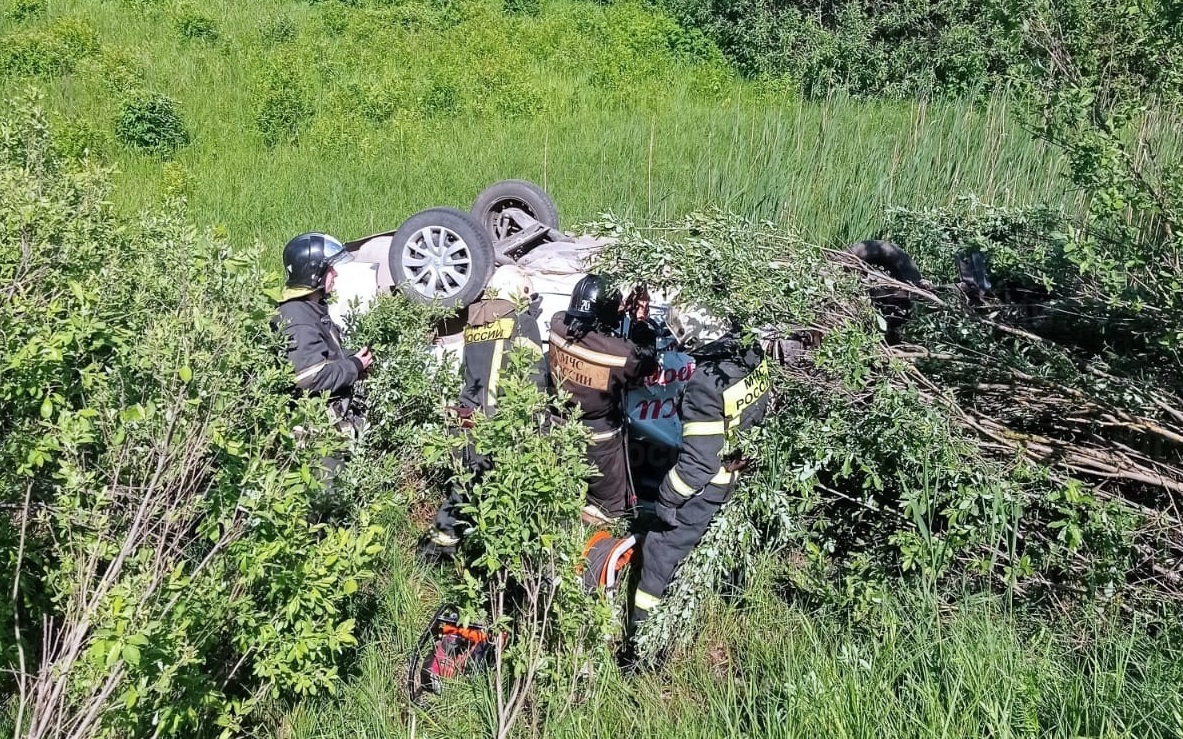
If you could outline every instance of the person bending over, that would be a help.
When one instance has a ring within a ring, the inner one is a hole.
[[[625,515],[635,504],[629,471],[624,406],[626,390],[641,384],[657,366],[656,333],[643,315],[634,316],[629,338],[621,337],[620,330],[624,308],[620,292],[611,289],[604,277],[592,274],[582,279],[575,288],[567,310],[556,313],[551,322],[550,337],[550,373],[553,386],[569,394],[570,407],[581,409],[580,420],[590,429],[591,437],[587,452],[587,459],[600,473],[589,482],[583,517],[588,524],[606,523]]]
[[[519,267],[508,265],[497,269],[479,300],[469,306],[464,336],[464,350],[461,371],[463,381],[458,406],[452,409],[452,421],[462,433],[471,423],[471,414],[479,412],[489,416],[495,414],[500,376],[508,365],[510,352],[515,347],[524,347],[537,358],[531,377],[540,391],[546,392],[545,371],[538,318],[540,309],[533,301],[533,288],[530,278]],[[464,523],[460,511],[468,498],[463,485],[455,484],[437,513],[431,529],[419,544],[420,555],[426,559],[440,559],[454,555],[463,533]],[[487,455],[478,454],[470,440],[461,452],[463,464],[476,481],[493,466]]]
[[[736,448],[737,434],[763,421],[770,391],[769,365],[758,343],[744,344],[739,326],[733,321],[715,316],[701,306],[670,310],[667,324],[681,348],[695,359],[696,367],[684,390],[678,414],[682,423],[681,447],[677,461],[660,484],[656,512],[660,523],[642,539],[640,577],[630,614],[628,651],[637,627],[659,603],[676,570],[702,538],[716,513],[732,496],[740,474],[748,465]]]

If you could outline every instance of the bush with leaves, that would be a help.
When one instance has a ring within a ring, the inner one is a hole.
[[[175,23],[178,32],[183,39],[215,42],[220,36],[216,19],[187,6],[181,8],[177,15]]]
[[[97,31],[91,23],[77,18],[63,17],[35,30],[21,29],[15,30],[0,39],[0,72],[6,75],[51,78],[67,74],[75,69],[80,61],[96,53],[99,48]]]
[[[1067,157],[1070,181],[1087,195],[1085,220],[1070,224],[1063,257],[1078,273],[1087,298],[1143,322],[1136,339],[1149,351],[1169,352],[1177,362],[1183,342],[1183,292],[1179,288],[1183,226],[1183,154],[1169,139],[1183,111],[1183,7],[1173,1],[1120,5],[1083,0],[1061,6],[1036,0],[1016,0],[1006,6],[1017,31],[1015,37],[1029,61],[1022,79],[1036,135],[1059,147]],[[1171,360],[1162,354],[1147,361],[1148,365]]]
[[[1141,574],[1135,553],[1148,534],[1144,510],[1120,500],[1078,473],[1047,468],[1056,460],[1035,459],[995,445],[968,422],[955,401],[956,384],[950,376],[933,376],[911,347],[887,347],[865,285],[848,259],[804,242],[773,226],[709,212],[644,230],[604,218],[597,226],[619,239],[601,254],[600,268],[630,281],[678,291],[681,296],[736,315],[748,329],[765,329],[783,335],[803,327],[822,331],[822,344],[776,376],[769,418],[750,442],[759,468],[742,480],[735,499],[725,506],[640,635],[650,652],[686,636],[698,607],[734,568],[744,566],[757,551],[793,552],[796,589],[811,597],[842,604],[857,614],[875,607],[896,577],[912,575],[934,582],[955,574],[1030,597],[1049,592],[1123,593]],[[993,364],[1015,337],[991,325],[992,318],[933,298],[920,300],[905,337],[921,338],[935,351],[956,341],[977,341],[973,350]],[[932,256],[949,246],[933,244]]]
[[[48,8],[48,4],[47,0],[10,0],[5,14],[15,21],[19,22],[46,15]]]
[[[529,378],[536,369],[536,355],[519,346],[509,351],[509,365],[500,377],[497,412],[489,418],[477,413],[467,437],[438,435],[430,451],[431,459],[451,458],[455,483],[466,486],[470,500],[462,510],[470,524],[460,545],[466,564],[462,580],[454,591],[466,620],[489,620],[494,633],[508,635],[508,640],[497,644],[493,668],[499,738],[508,736],[525,707],[536,701],[553,702],[553,708],[561,712],[568,708],[581,671],[602,646],[610,624],[607,604],[585,592],[578,572],[586,532],[580,521],[588,476],[594,472],[585,460],[587,431],[581,423],[551,421],[550,400]],[[452,452],[470,440],[478,454],[489,455],[493,468],[475,481]]]
[[[893,212],[892,234],[935,269],[934,256],[972,248],[984,252],[997,278],[994,293],[974,315],[940,306],[939,314],[911,325],[912,340],[926,348],[915,356],[917,370],[946,391],[950,412],[976,431],[997,454],[1021,456],[1051,466],[1051,476],[1065,488],[1054,502],[1080,501],[1110,510],[1109,526],[1098,517],[1063,516],[1056,535],[1074,550],[1093,541],[1096,551],[1066,564],[1066,579],[1126,593],[1127,606],[1153,609],[1183,599],[1177,563],[1183,555],[1183,522],[1174,503],[1183,488],[1183,267],[1180,249],[1183,230],[1183,153],[1167,142],[1183,105],[1183,9],[1175,2],[1118,6],[1087,0],[1063,4],[1024,0],[1006,4],[1016,45],[1026,62],[1020,88],[1028,97],[1034,132],[1065,152],[1070,180],[1084,195],[1082,212],[1070,216],[1043,208],[997,209],[969,200],[949,210]],[[1072,476],[1093,484],[1079,487]]]
[[[80,62],[78,69],[79,74],[94,80],[101,85],[104,90],[113,94],[121,99],[126,99],[144,88],[147,76],[142,64],[130,51],[121,47],[104,45],[97,54],[88,57]]]
[[[278,14],[264,18],[260,23],[258,32],[261,38],[267,45],[275,46],[285,44],[295,39],[298,31],[298,26],[295,20],[289,14]]]
[[[135,222],[123,221],[111,210],[106,173],[58,155],[44,118],[29,102],[21,102],[0,126],[0,398],[5,411],[0,418],[0,549],[3,553],[0,647],[7,711],[23,737],[182,736],[217,725],[226,735],[237,732],[261,698],[334,690],[338,661],[356,639],[344,609],[380,550],[376,507],[352,509],[338,519],[320,520],[313,504],[320,492],[320,460],[343,446],[319,400],[291,401],[290,372],[268,320],[274,308],[262,291],[279,283],[255,251],[234,252],[222,239],[187,226],[181,201]]]
[[[121,104],[115,123],[116,138],[125,145],[152,155],[168,156],[189,143],[190,137],[176,101],[159,93],[136,92]]]
[[[843,90],[861,96],[906,97],[979,92],[1005,80],[1015,59],[1005,24],[989,7],[964,0],[943,0],[934,3],[899,0],[871,5],[855,2],[820,3],[791,0],[760,1],[752,0],[662,0],[661,5],[685,26],[703,32],[716,43],[741,72],[752,77],[789,77],[807,95],[820,98]]]
[[[512,15],[525,16],[535,16],[539,15],[542,9],[542,0],[503,0],[503,8],[505,12]]]
[[[374,442],[394,451],[414,439],[409,435],[426,424],[441,419],[441,410],[446,401],[458,392],[459,378],[449,357],[432,353],[431,348],[437,321],[447,312],[438,306],[426,306],[408,299],[400,291],[377,298],[363,315],[351,314],[347,321],[347,341],[353,346],[371,348],[377,360],[365,380],[363,401],[367,409],[367,420]]]

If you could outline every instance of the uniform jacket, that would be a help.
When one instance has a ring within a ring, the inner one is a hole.
[[[538,354],[537,364],[531,378],[540,389],[545,392],[545,372],[539,327],[536,318],[537,309],[523,313],[517,311],[513,303],[507,300],[496,299],[480,301],[469,306],[467,324],[464,331],[463,386],[459,397],[460,405],[490,414],[494,407],[500,373],[508,366],[509,350],[516,345],[529,347]]]
[[[693,496],[700,495],[721,504],[729,497],[738,475],[735,470],[738,454],[734,447],[737,434],[761,422],[767,409],[770,386],[769,366],[763,350],[757,345],[743,348],[735,338],[722,339],[721,350],[698,358],[695,371],[684,390],[679,413],[682,423],[682,446],[677,462],[659,486],[659,503],[670,508],[676,508]]]
[[[293,299],[280,303],[277,316],[272,321],[288,338],[287,354],[295,372],[295,384],[298,389],[309,394],[328,393],[332,398],[348,397],[362,370],[361,362],[345,351],[341,344],[339,332],[330,317],[327,305],[322,298],[309,297]]]
[[[617,429],[623,425],[622,395],[626,389],[640,384],[656,367],[656,350],[650,336],[639,337],[637,342],[599,332],[589,332],[575,340],[571,337],[565,321],[567,313],[559,312],[552,318],[550,332],[550,375],[554,386],[571,394],[572,400],[582,408],[582,419],[597,431]]]

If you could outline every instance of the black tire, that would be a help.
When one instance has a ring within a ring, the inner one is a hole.
[[[389,253],[389,264],[393,280],[410,299],[427,304],[437,301],[449,308],[461,308],[477,300],[495,269],[493,245],[484,229],[467,213],[456,208],[437,207],[418,212],[406,220],[393,235]]]
[[[557,206],[548,193],[534,183],[523,180],[504,180],[489,186],[478,195],[472,207],[472,213],[494,242],[506,239],[521,230],[520,226],[511,220],[501,218],[502,212],[508,208],[518,208],[536,220],[553,229],[559,229],[559,215]]]
[[[865,240],[852,245],[846,250],[872,267],[879,269],[895,280],[919,286],[923,278],[915,262],[905,250],[891,242],[879,240]],[[898,344],[901,340],[901,329],[912,314],[913,301],[908,293],[888,287],[878,287],[871,290],[871,302],[886,321],[886,339],[889,344]]]
[[[918,286],[922,280],[922,276],[915,262],[905,250],[891,242],[880,240],[865,240],[851,245],[847,251],[873,267],[878,268],[894,279]]]

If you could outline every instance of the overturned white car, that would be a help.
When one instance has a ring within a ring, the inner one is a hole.
[[[378,293],[398,289],[413,300],[461,309],[477,300],[497,269],[511,264],[528,274],[541,300],[540,329],[547,354],[551,317],[567,308],[575,286],[587,273],[594,256],[611,241],[588,236],[577,236],[559,231],[558,209],[549,195],[535,184],[522,180],[506,180],[491,185],[478,195],[470,212],[448,207],[430,208],[411,215],[398,229],[347,242],[355,260],[341,267],[337,283],[338,300],[332,310],[339,324],[352,302],[362,311]],[[678,350],[665,324],[670,305],[663,294],[650,293],[650,317],[658,330],[659,366],[644,384],[626,395],[632,474],[639,495],[653,490],[674,461],[682,439],[677,398],[694,371],[694,359]],[[912,259],[900,247],[885,241],[861,241],[845,250],[854,262],[886,275],[891,286],[872,288],[872,299],[886,319],[888,340],[910,312],[912,300],[906,287],[934,287],[924,280]],[[821,339],[816,331],[802,330],[784,338],[772,329],[759,332],[767,338],[765,348],[780,361]],[[958,258],[961,281],[956,287],[971,297],[990,289],[980,253]],[[454,357],[458,366],[463,354],[463,320],[455,320],[442,327],[435,341],[435,351]]]
[[[336,285],[337,300],[330,311],[339,324],[352,304],[363,312],[376,295],[398,288],[411,299],[427,303],[437,302],[460,309],[477,300],[497,269],[512,264],[528,274],[541,301],[540,327],[546,354],[549,350],[550,319],[567,308],[574,286],[587,274],[590,261],[609,240],[563,233],[558,228],[558,211],[552,199],[539,187],[522,179],[497,182],[479,194],[470,213],[447,207],[430,208],[412,215],[398,229],[347,242],[354,260],[339,267]],[[659,366],[641,387],[631,390],[626,398],[633,473],[638,490],[655,489],[664,471],[674,463],[681,436],[676,398],[694,371],[693,358],[674,349],[672,337],[663,328],[668,305],[660,294],[652,294],[649,315],[658,328]],[[459,362],[463,355],[463,323],[457,320],[442,327],[433,348]]]

